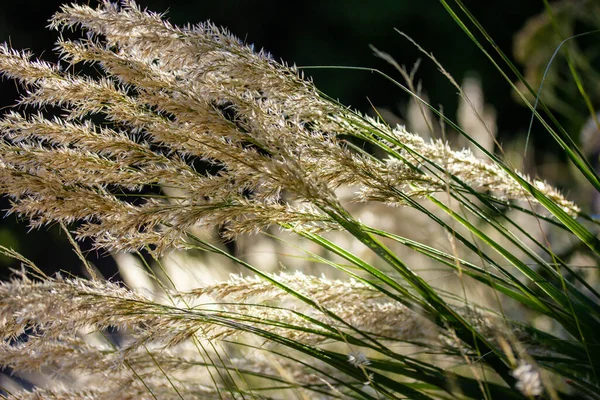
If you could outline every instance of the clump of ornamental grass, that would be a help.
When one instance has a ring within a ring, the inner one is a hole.
[[[33,229],[59,223],[79,240],[91,240],[96,248],[112,252],[149,252],[161,266],[161,258],[172,251],[199,250],[215,253],[246,270],[242,275],[187,291],[177,290],[169,279],[146,265],[156,284],[152,291],[136,291],[100,278],[90,266],[91,279],[47,275],[30,263],[0,287],[0,364],[16,376],[37,378],[34,388],[22,388],[8,376],[2,382],[3,397],[24,399],[201,398],[497,398],[501,399],[598,397],[600,307],[596,288],[553,251],[547,237],[531,231],[551,228],[554,235],[583,244],[595,258],[600,252],[600,244],[580,208],[547,183],[527,177],[478,144],[484,158],[475,157],[470,150],[456,150],[443,140],[430,140],[349,109],[319,91],[298,69],[281,63],[210,23],[179,27],[127,0],[119,5],[104,1],[97,7],[66,5],[50,20],[52,30],[80,29],[86,34],[79,40],[58,39],[59,64],[51,64],[4,45],[0,47],[0,73],[21,83],[25,90],[17,111],[8,111],[0,121],[0,191],[10,198],[10,212],[28,221]],[[229,252],[201,233],[217,228],[226,240],[260,232],[281,241],[285,232],[312,244],[305,257],[322,264],[317,277],[303,272],[268,272]],[[395,208],[410,209],[447,234],[451,245],[438,247],[364,223],[348,210],[352,202],[368,208],[386,204],[392,217]],[[401,252],[419,252],[424,263],[457,275],[463,289],[452,293],[437,288],[401,259]],[[336,241],[336,232],[344,233],[377,257],[364,259]],[[469,298],[465,287],[485,288],[496,307],[481,307]],[[599,181],[569,142],[562,143],[593,186]],[[509,212],[529,216],[536,224],[526,228],[506,217]],[[76,72],[86,63],[102,71],[98,77]],[[520,318],[506,311],[512,307],[523,311]],[[336,269],[340,278],[326,278]]]

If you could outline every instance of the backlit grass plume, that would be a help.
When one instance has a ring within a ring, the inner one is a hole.
[[[17,111],[7,112],[0,121],[0,191],[11,199],[10,212],[27,219],[33,228],[57,223],[71,228],[78,240],[91,239],[96,248],[116,252],[148,251],[157,259],[175,250],[200,249],[218,254],[251,273],[183,292],[149,266],[156,282],[152,290],[137,292],[107,281],[45,276],[33,267],[0,286],[0,364],[18,374],[35,372],[53,377],[29,390],[3,384],[6,398],[290,398],[512,398],[597,396],[599,305],[595,282],[587,282],[553,251],[541,228],[586,244],[592,254],[599,254],[598,239],[579,222],[580,209],[550,185],[521,174],[487,151],[487,159],[476,158],[469,150],[455,150],[442,140],[430,140],[353,111],[321,93],[298,69],[284,65],[211,23],[179,27],[127,0],[119,5],[103,1],[98,8],[76,5],[65,6],[50,20],[53,30],[81,29],[85,39],[58,41],[59,64],[48,63],[4,45],[0,46],[0,73],[21,83],[25,89]],[[259,232],[275,238],[283,230],[300,239],[307,258],[320,265],[321,273],[272,273],[227,252],[201,232],[218,232],[228,241]],[[448,234],[443,246],[372,226],[351,213],[355,201],[375,210],[378,202],[390,207],[379,219],[398,218],[398,225],[411,222],[397,217],[398,207],[426,217],[427,224]],[[455,273],[459,289],[452,292],[435,287],[400,257],[407,252],[419,254],[420,262]],[[467,287],[484,287],[493,299],[485,307],[475,305]],[[357,242],[375,257],[362,257],[340,243]],[[531,218],[531,230],[512,221],[509,211]],[[93,64],[101,73],[84,74]],[[338,279],[325,278],[334,270]]]

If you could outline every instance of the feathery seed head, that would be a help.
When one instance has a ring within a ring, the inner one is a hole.
[[[186,248],[186,232],[191,228],[225,226],[228,237],[260,230],[271,225],[312,232],[340,228],[330,217],[341,208],[334,190],[342,184],[356,187],[355,200],[405,204],[405,198],[443,192],[448,173],[471,185],[497,193],[500,198],[531,199],[500,167],[481,161],[465,151],[454,151],[442,142],[428,142],[400,128],[392,129],[378,121],[353,112],[325,98],[295,69],[275,61],[264,51],[257,52],[226,31],[210,23],[181,27],[172,26],[162,15],[143,10],[131,0],[118,5],[104,0],[97,9],[81,5],[64,6],[52,19],[50,27],[59,30],[80,28],[88,34],[85,40],[59,40],[58,49],[64,62],[74,66],[80,63],[99,64],[106,76],[98,78],[76,76],[59,66],[31,59],[31,55],[0,46],[0,74],[20,81],[29,88],[19,103],[39,107],[50,105],[62,108],[65,117],[49,119],[42,114],[8,112],[0,122],[0,131],[5,141],[0,148],[0,190],[13,198],[11,211],[30,219],[33,227],[58,222],[82,222],[76,233],[79,238],[93,238],[97,246],[116,251],[137,249],[151,245],[159,253],[174,248]],[[365,135],[365,127],[376,130],[393,142],[381,142],[395,151],[397,155],[381,160],[357,152],[345,145],[344,136]],[[549,186],[535,180],[533,184],[573,214],[579,210]],[[429,163],[443,167],[445,174],[430,174],[425,167]],[[91,116],[99,115],[113,126],[92,122]],[[194,159],[205,163],[207,173],[196,169]],[[165,195],[161,189],[178,191],[178,198]]]
[[[353,352],[348,354],[348,362],[353,366],[358,368],[367,366],[371,364],[370,362],[364,353],[360,352]]]
[[[517,379],[516,388],[524,395],[531,398],[541,395],[543,392],[543,387],[540,374],[534,367],[534,366],[522,360],[521,360],[517,368],[512,371],[512,375]]]

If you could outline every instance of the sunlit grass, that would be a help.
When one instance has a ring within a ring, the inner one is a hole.
[[[430,140],[374,117],[349,109],[317,89],[298,70],[281,64],[210,23],[180,28],[128,1],[119,6],[104,2],[98,9],[66,5],[51,21],[52,29],[83,29],[84,40],[59,40],[60,65],[49,64],[5,46],[0,48],[0,72],[28,88],[19,103],[29,107],[6,113],[0,123],[0,191],[11,198],[11,210],[37,228],[56,223],[79,240],[91,240],[96,248],[114,253],[129,287],[103,279],[72,240],[90,279],[47,275],[20,255],[4,247],[2,252],[25,263],[12,281],[0,284],[0,365],[36,383],[30,389],[7,376],[1,383],[5,398],[322,398],[393,399],[474,398],[497,399],[598,397],[600,306],[597,280],[570,261],[577,258],[595,264],[600,251],[596,221],[552,185],[523,174],[510,161],[488,124],[479,125],[492,139],[477,139],[424,100],[411,74],[380,49],[375,54],[397,67],[403,82],[376,70],[362,67],[344,68],[378,73],[395,88],[411,93],[425,118],[433,133],[441,122],[443,138]],[[442,2],[454,19],[493,62],[508,84],[524,79],[460,1]],[[595,191],[600,188],[598,174],[542,101],[536,108],[522,95],[532,112]],[[421,49],[456,86],[464,105],[479,113],[481,109],[428,52]],[[447,131],[462,135],[475,151],[454,148],[444,139]],[[94,65],[105,74],[101,79],[74,73],[82,62]],[[47,109],[61,108],[60,116],[52,118]]]

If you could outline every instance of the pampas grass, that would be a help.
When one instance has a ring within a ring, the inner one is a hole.
[[[58,39],[59,64],[51,64],[5,45],[0,47],[0,74],[19,82],[26,90],[19,100],[22,110],[7,112],[0,121],[0,191],[11,199],[10,210],[36,228],[57,224],[80,240],[91,240],[96,249],[113,252],[121,264],[138,264],[125,275],[132,287],[102,279],[87,262],[90,279],[46,275],[29,261],[11,281],[0,284],[0,364],[19,376],[36,381],[31,389],[5,378],[2,396],[21,399],[204,398],[415,398],[597,398],[599,306],[597,286],[554,252],[549,236],[583,244],[582,253],[595,258],[600,252],[594,220],[550,184],[527,176],[473,140],[477,156],[469,149],[456,149],[441,139],[430,140],[350,109],[323,94],[298,69],[275,61],[266,51],[257,52],[224,29],[208,23],[180,28],[129,0],[117,5],[106,1],[97,6],[66,5],[50,20],[52,30],[83,30],[81,40]],[[276,260],[228,252],[219,238],[272,250]],[[97,78],[76,72],[86,63],[103,71]],[[211,270],[237,273],[216,283]],[[577,164],[594,185],[595,172]],[[154,263],[146,263],[140,252],[152,255]],[[184,251],[202,254],[185,261]],[[286,264],[298,266],[298,271],[286,272]],[[25,259],[4,248],[6,254]],[[46,110],[60,110],[54,117]]]

